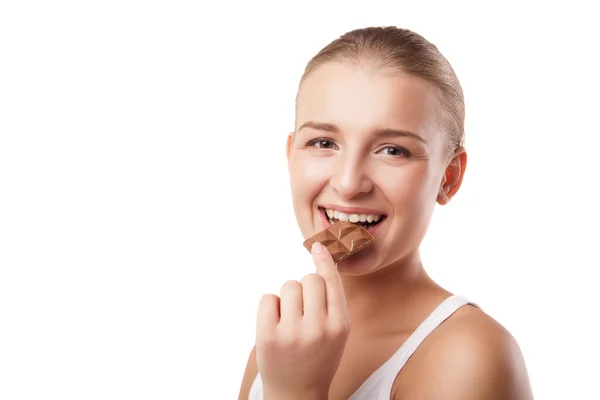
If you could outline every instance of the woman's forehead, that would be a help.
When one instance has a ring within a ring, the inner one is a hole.
[[[427,136],[432,121],[435,120],[436,100],[435,91],[431,85],[422,79],[403,73],[383,73],[373,69],[334,63],[330,63],[321,66],[313,71],[302,83],[299,90],[296,107],[296,122],[298,127],[307,121],[316,121],[335,124],[343,130],[345,127],[355,129],[392,128],[407,130]]]

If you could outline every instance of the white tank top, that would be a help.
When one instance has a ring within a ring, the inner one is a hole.
[[[368,378],[350,398],[349,400],[389,400],[391,397],[391,392],[392,386],[398,374],[408,360],[428,335],[445,320],[461,307],[467,304],[477,305],[458,295],[452,295],[442,302],[420,325],[395,353]],[[249,400],[263,400],[262,381],[258,373],[249,392]]]

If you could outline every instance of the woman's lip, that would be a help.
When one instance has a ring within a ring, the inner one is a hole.
[[[362,214],[381,215],[385,216],[386,214],[380,211],[373,209],[364,208],[350,207],[341,206],[332,204],[324,204],[317,207],[324,209],[332,209],[349,214]]]
[[[319,207],[319,214],[321,215],[321,219],[323,224],[323,229],[325,229],[332,225],[331,224],[328,219],[327,217],[324,209]],[[383,220],[376,225],[367,229],[367,231],[373,235],[377,232],[384,223],[386,218],[383,219]]]

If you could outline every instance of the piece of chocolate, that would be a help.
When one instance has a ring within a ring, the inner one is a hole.
[[[336,263],[354,254],[374,241],[374,237],[369,232],[359,225],[349,222],[339,221],[303,242],[304,246],[310,253],[314,242],[319,242],[328,249]]]

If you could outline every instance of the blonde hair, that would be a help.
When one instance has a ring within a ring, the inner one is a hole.
[[[441,107],[440,114],[436,119],[438,126],[446,131],[447,137],[447,151],[450,156],[459,146],[464,146],[464,127],[465,113],[464,96],[459,80],[449,62],[441,53],[436,46],[420,35],[412,31],[391,26],[392,27],[370,27],[351,31],[343,35],[326,46],[308,62],[303,75],[300,81],[300,85],[313,71],[321,65],[329,62],[339,62],[362,66],[368,65],[379,70],[394,72],[403,72],[422,79],[431,84],[438,92],[438,100]]]

